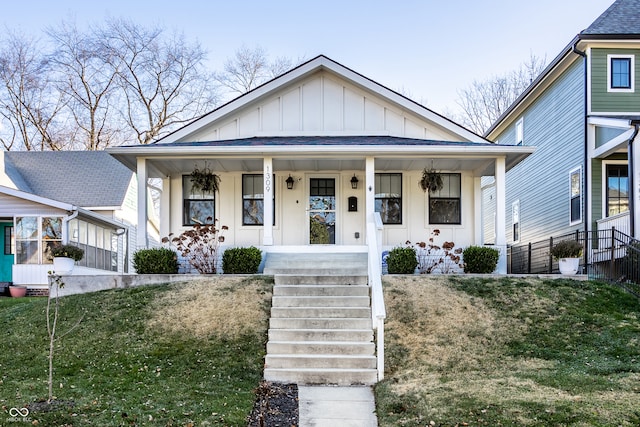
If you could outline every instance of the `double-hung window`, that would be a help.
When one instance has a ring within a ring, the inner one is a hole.
[[[513,239],[514,243],[520,242],[520,218],[519,220],[520,212],[520,203],[517,199],[516,201],[512,203],[512,225]]]
[[[442,189],[434,193],[430,193],[429,198],[429,224],[461,224],[461,174],[457,173],[442,173],[443,185]]]
[[[183,225],[188,226],[198,224],[213,224],[215,217],[215,196],[213,192],[204,192],[193,188],[189,174],[182,177],[183,201]]]
[[[242,174],[242,203],[243,225],[264,225],[264,174]],[[275,225],[275,190],[274,188],[272,201],[273,207],[273,225]],[[274,176],[272,182],[276,181]]]
[[[578,223],[582,221],[582,178],[581,167],[575,169],[570,172],[570,221],[571,225]]]
[[[608,88],[608,92],[634,92],[634,76],[635,70],[634,59],[634,55],[608,55],[608,64],[607,68]]]
[[[375,173],[375,211],[380,213],[383,224],[402,224],[402,173]]]

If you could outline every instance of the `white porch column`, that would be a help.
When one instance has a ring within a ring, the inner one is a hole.
[[[162,191],[160,199],[160,238],[162,238],[169,235],[171,231],[171,177],[166,177],[162,179]]]
[[[628,160],[633,162],[633,177],[632,181],[634,186],[632,194],[634,199],[633,208],[634,206],[634,212],[629,213],[634,216],[634,226],[633,237],[637,239],[640,238],[640,133],[635,139],[633,143],[633,159]]]
[[[136,243],[137,249],[143,249],[148,247],[147,230],[147,214],[148,210],[147,199],[147,166],[145,158],[137,158],[137,207],[138,217],[137,222]]]
[[[495,243],[496,247],[500,252],[500,257],[498,262],[497,271],[498,274],[507,274],[506,219],[506,186],[505,182],[506,176],[505,158],[496,158],[495,169],[496,201],[496,221],[495,228],[496,238]]]
[[[272,199],[273,201],[273,176],[272,157],[264,157],[263,162],[264,180],[263,178],[264,190],[263,207],[264,211],[263,239],[263,245],[268,246],[273,245],[273,221],[274,215]]]
[[[483,215],[484,211],[483,207],[482,188],[481,182],[482,178],[480,177],[474,177],[474,210],[476,213],[474,220],[475,235],[474,240],[474,245],[480,245],[484,244]]]
[[[365,168],[365,217],[367,222],[372,220],[372,216],[375,210],[375,157],[366,157]]]

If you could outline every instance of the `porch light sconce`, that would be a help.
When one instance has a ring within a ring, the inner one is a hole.
[[[350,180],[352,189],[357,189],[358,183],[359,182],[358,178],[354,175]]]
[[[290,174],[289,176],[286,180],[287,189],[291,190],[292,189],[293,189],[294,184],[294,180]]]

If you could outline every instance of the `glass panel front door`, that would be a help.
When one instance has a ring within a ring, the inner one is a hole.
[[[335,178],[310,178],[310,186],[308,210],[309,214],[309,244],[335,244],[336,218],[336,205],[335,182]]]

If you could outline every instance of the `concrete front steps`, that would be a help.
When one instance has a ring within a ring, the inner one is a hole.
[[[302,384],[332,384],[339,385],[374,384],[377,380],[375,349],[373,337],[369,291],[366,272],[366,254],[287,254],[286,260],[278,258],[270,260],[268,255],[264,273],[274,275],[275,281],[264,375],[266,380]]]

